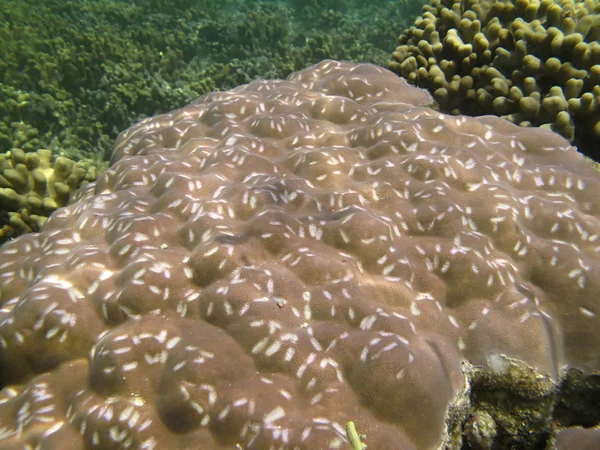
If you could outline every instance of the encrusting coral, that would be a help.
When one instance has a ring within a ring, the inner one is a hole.
[[[430,109],[430,95],[377,66],[325,61],[281,80],[258,80],[229,91],[208,94],[187,107],[143,121],[119,135],[108,171],[50,217],[41,232],[22,236],[0,248],[0,391],[0,447],[184,449],[347,448],[364,444],[373,449],[460,448],[452,422],[464,422],[470,373],[486,382],[486,372],[513,377],[530,374],[535,383],[530,392],[547,395],[561,378],[564,365],[592,372],[600,367],[598,306],[600,258],[600,175],[566,140],[546,130],[522,128],[496,117],[448,116]],[[471,443],[502,436],[504,422],[493,423],[493,412],[470,417]],[[511,388],[523,394],[525,382]],[[484,416],[489,430],[480,434]]]
[[[443,111],[473,115],[496,114],[522,126],[541,126],[557,132],[579,146],[581,151],[596,159],[600,156],[597,146],[600,141],[600,2],[596,0],[575,1],[571,0],[433,0],[411,27],[403,32],[389,65],[391,69],[413,83],[430,90]]]

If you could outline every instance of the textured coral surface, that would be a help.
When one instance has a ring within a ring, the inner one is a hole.
[[[522,361],[553,381],[565,364],[587,370],[600,367],[598,317],[600,250],[600,175],[564,139],[546,130],[524,129],[496,117],[471,118],[447,116],[429,109],[430,95],[377,66],[326,61],[282,80],[258,80],[230,91],[210,94],[184,108],[142,122],[119,135],[110,170],[49,219],[42,232],[25,235],[0,248],[0,371],[4,388],[0,393],[0,448],[104,448],[183,449],[350,448],[345,424],[352,419],[370,449],[435,448],[444,440],[447,411],[466,386],[461,361],[501,372],[506,369],[502,355]]]
[[[582,450],[594,450],[599,448],[600,444],[600,428],[594,428],[586,429],[580,428],[572,428],[561,431],[558,435],[555,444],[557,450],[569,450],[573,449]]]

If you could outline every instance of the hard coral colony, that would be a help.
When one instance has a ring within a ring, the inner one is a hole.
[[[0,448],[90,448],[189,449],[351,448],[350,438],[373,449],[461,447],[451,422],[464,422],[472,374],[486,372],[501,376],[523,366],[552,391],[567,366],[593,372],[600,365],[597,305],[599,289],[600,175],[566,140],[546,130],[521,128],[496,117],[447,116],[429,108],[431,96],[378,66],[325,61],[281,80],[259,80],[229,91],[209,94],[183,109],[145,120],[122,133],[115,146],[112,168],[49,218],[41,233],[22,236],[0,248],[0,361],[4,388],[0,394]],[[347,433],[346,423],[354,421],[362,436]]]
[[[600,156],[597,149],[600,139],[600,0],[526,0],[504,1],[472,0],[432,0],[412,26],[400,35],[399,44],[389,64],[390,68],[413,83],[430,90],[443,111],[473,115],[490,114],[498,115],[522,126],[537,126],[553,130],[577,145],[581,152],[596,159]]]

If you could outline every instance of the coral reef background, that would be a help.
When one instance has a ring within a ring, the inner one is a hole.
[[[405,2],[344,0],[271,2],[231,0],[215,1],[105,0],[100,1],[78,0],[6,0],[0,10],[0,151],[6,161],[15,159],[9,151],[14,148],[30,152],[49,148],[56,157],[65,157],[91,165],[98,165],[101,172],[118,133],[143,118],[177,108],[210,91],[228,89],[257,78],[284,78],[290,73],[326,58],[330,58],[385,65],[394,47],[398,30],[407,27],[420,12],[422,1]],[[0,207],[0,242],[25,232],[37,231],[45,216],[33,218],[39,211],[36,205],[31,206],[20,174],[17,187],[12,183],[15,173],[0,172],[0,203],[18,205]],[[29,166],[22,166],[20,172],[34,170]],[[14,169],[15,164],[4,164],[6,170]],[[28,193],[32,185],[25,185]]]
[[[385,64],[394,47],[398,28],[409,24],[420,11],[421,4],[378,1],[366,3],[357,1],[271,2],[239,1],[162,1],[76,0],[67,2],[54,0],[7,0],[0,11],[0,88],[2,95],[0,106],[0,146],[4,152],[14,147],[29,151],[47,147],[64,156],[76,157],[110,151],[114,139],[118,133],[140,119],[181,106],[210,91],[227,89],[257,78],[283,78],[290,73],[326,58]]]

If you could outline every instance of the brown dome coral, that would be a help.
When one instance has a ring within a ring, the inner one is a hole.
[[[429,109],[430,96],[380,67],[326,61],[279,81],[256,81],[230,91],[210,94],[182,109],[144,121],[121,134],[114,151],[112,167],[68,206],[54,213],[41,233],[23,236],[0,249],[0,365],[5,388],[0,395],[0,449],[26,444],[55,448],[244,448],[350,448],[346,423],[353,420],[369,448],[435,448],[443,442],[458,447],[454,428],[464,420],[467,384],[463,363],[501,374],[521,360],[551,389],[566,364],[593,371],[600,365],[598,328],[600,176],[565,140],[547,131],[520,128],[494,116],[477,119],[447,116]]]

